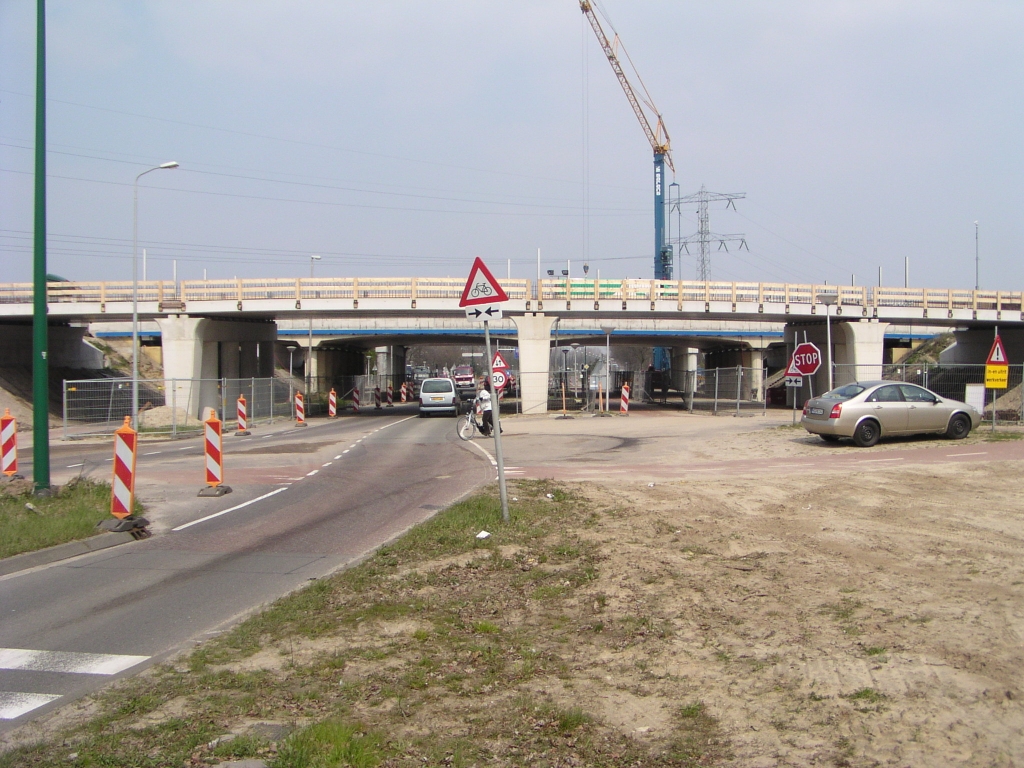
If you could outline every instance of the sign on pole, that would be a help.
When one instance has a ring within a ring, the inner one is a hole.
[[[505,292],[481,259],[477,257],[474,261],[461,298],[459,306],[473,308],[481,312],[476,315],[467,310],[467,319],[483,320],[485,342],[491,386],[497,387],[491,349],[489,330],[489,320],[500,318],[500,307],[492,306],[509,300]],[[498,473],[499,494],[503,521],[508,522],[510,518],[509,514],[501,439],[500,412],[500,403],[494,402],[492,406],[493,432],[495,443],[495,455]],[[504,377],[504,370],[499,371]]]
[[[786,372],[786,376],[793,375],[809,376],[815,374],[818,370],[822,362],[822,356],[820,350],[812,343],[806,341],[801,343],[796,347]]]
[[[492,361],[492,368],[496,370],[499,369],[508,370],[510,367],[504,359],[499,350],[494,355]]]
[[[1008,385],[1008,372],[1009,368],[1007,354],[1000,338],[997,334],[986,361],[985,374],[985,387],[991,389],[1006,389]]]
[[[491,376],[492,385],[495,390],[500,392],[503,389],[507,382],[507,375],[505,369],[499,369],[495,368]]]
[[[796,376],[791,376],[787,375],[785,378],[785,387],[791,387],[798,388],[803,386],[803,377],[798,375]]]

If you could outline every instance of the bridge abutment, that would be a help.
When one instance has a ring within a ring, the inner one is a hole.
[[[205,408],[215,408],[219,414],[223,406],[219,386],[220,379],[267,378],[274,376],[274,359],[273,346],[276,339],[276,324],[264,322],[240,322],[176,316],[157,319],[161,334],[166,402],[198,419]]]

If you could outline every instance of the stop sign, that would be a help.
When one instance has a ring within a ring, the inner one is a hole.
[[[815,374],[819,368],[822,362],[822,358],[820,350],[813,344],[809,342],[805,342],[798,345],[795,349],[790,367],[794,369],[801,375],[807,376]]]

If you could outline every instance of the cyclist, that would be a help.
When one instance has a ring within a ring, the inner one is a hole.
[[[492,402],[490,388],[490,383],[484,378],[481,382],[480,388],[474,401],[474,408],[479,407],[482,415],[481,433],[486,437],[491,436],[492,426]]]

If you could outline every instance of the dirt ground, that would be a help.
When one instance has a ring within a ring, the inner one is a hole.
[[[780,476],[752,473],[651,482],[619,479],[555,484],[572,500],[555,523],[508,544],[497,531],[492,546],[473,546],[452,557],[415,556],[414,548],[369,563],[367,574],[339,581],[325,601],[316,637],[264,638],[259,650],[217,667],[238,676],[266,670],[282,689],[316,690],[315,706],[287,702],[288,721],[275,708],[276,689],[243,717],[223,721],[224,729],[241,734],[255,721],[310,723],[344,700],[352,716],[414,746],[386,765],[706,765],[766,768],[777,766],[1024,766],[1024,558],[1024,478],[1019,460],[817,470]],[[685,450],[696,460],[847,454],[857,448],[826,446],[798,431],[735,420],[694,426],[702,436]],[[488,760],[437,761],[417,745],[488,744]],[[530,433],[586,432],[587,424],[537,423],[529,429],[510,424],[510,450],[531,445]],[[630,425],[654,455],[675,433],[663,423]],[[135,728],[160,723],[190,707],[182,694],[141,717]],[[879,445],[878,452],[936,445],[934,440]],[[539,739],[560,718],[579,731]],[[53,735],[62,722],[60,715],[32,732]],[[170,691],[179,679],[167,677],[160,683]],[[566,714],[581,708],[580,726]],[[192,764],[216,764],[203,753]],[[956,448],[984,440],[977,434]]]

